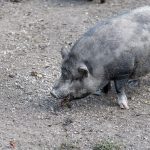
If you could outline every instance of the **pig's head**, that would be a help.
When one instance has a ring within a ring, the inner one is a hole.
[[[99,80],[98,80],[94,77],[93,77],[87,64],[80,60],[78,56],[72,52],[73,53],[69,53],[69,54],[64,51],[65,52],[62,52],[63,61],[61,69],[61,76],[59,80],[55,84],[51,92],[52,96],[56,98],[61,99],[67,98],[71,100],[76,99],[82,98],[87,96],[90,94],[95,92],[98,88],[99,84]]]

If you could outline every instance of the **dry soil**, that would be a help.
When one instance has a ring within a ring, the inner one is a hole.
[[[141,83],[140,87],[127,87],[130,110],[121,110],[117,105],[115,100],[117,96],[112,92],[106,96],[90,96],[84,99],[71,102],[71,108],[59,106],[59,102],[54,99],[50,96],[50,91],[55,79],[59,77],[61,60],[60,51],[61,47],[68,46],[75,42],[79,37],[99,20],[108,17],[113,16],[120,12],[123,12],[141,6],[150,5],[150,0],[107,0],[103,5],[96,2],[89,2],[85,0],[24,0],[15,3],[8,1],[0,0],[0,149],[3,150],[57,150],[65,144],[72,145],[72,148],[83,150],[92,150],[93,146],[103,140],[111,140],[121,145],[121,149],[132,150],[150,150],[150,84],[149,75],[141,79]]]

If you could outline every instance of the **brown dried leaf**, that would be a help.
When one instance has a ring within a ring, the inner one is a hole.
[[[31,74],[31,76],[38,77],[38,78],[42,78],[43,76],[44,75],[35,71],[32,71]]]
[[[16,148],[16,141],[12,140],[9,142],[11,148],[14,149]]]

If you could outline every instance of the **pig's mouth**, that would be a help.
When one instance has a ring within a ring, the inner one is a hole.
[[[71,93],[65,96],[56,94],[57,93],[52,91],[51,94],[54,98],[66,100],[70,101],[78,99],[81,99],[86,97],[92,93],[90,93],[88,92],[83,94],[80,96],[75,96],[73,95],[75,94]]]
[[[81,99],[86,97],[92,93],[86,93],[84,94],[80,95],[82,96],[77,96],[77,97],[70,94],[67,99],[71,100],[70,101],[78,99]]]

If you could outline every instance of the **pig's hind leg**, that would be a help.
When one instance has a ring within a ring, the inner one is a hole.
[[[120,106],[120,108],[125,109],[129,109],[127,98],[126,94],[125,93],[125,88],[124,90],[125,84],[126,84],[128,80],[126,79],[122,79],[124,80],[116,80],[114,81],[115,85],[115,87],[117,94],[118,99],[118,103]]]

